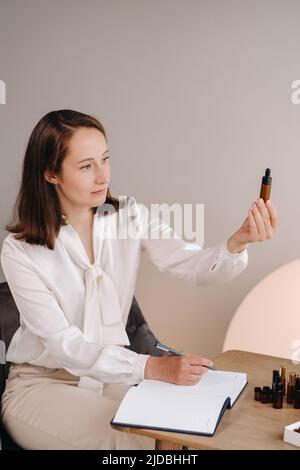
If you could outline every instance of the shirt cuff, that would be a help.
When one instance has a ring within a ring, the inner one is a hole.
[[[147,361],[150,356],[151,355],[141,354],[137,354],[133,367],[132,377],[133,383],[139,384],[143,379],[144,381],[144,372],[146,364]]]

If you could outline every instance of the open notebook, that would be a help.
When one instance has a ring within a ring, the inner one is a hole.
[[[247,375],[243,373],[209,370],[198,383],[191,386],[181,386],[160,381],[150,380],[144,380],[138,385],[131,388],[124,397],[111,424],[147,428],[212,436],[226,409],[232,407],[247,383]]]

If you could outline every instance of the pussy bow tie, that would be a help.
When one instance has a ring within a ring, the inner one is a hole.
[[[76,236],[80,238],[71,226],[63,226],[63,233],[62,237],[67,250],[74,262],[78,264],[84,271],[85,287],[85,292],[84,313],[82,329],[83,334],[86,341],[95,343],[103,346],[111,344],[120,345],[129,345],[130,343],[122,319],[122,315],[117,291],[111,278],[96,262],[92,265],[89,261],[85,252],[83,252],[83,246],[80,247],[76,241]],[[78,386],[95,389],[101,388],[102,384],[98,381],[88,377],[81,377]],[[95,260],[97,258],[95,253]]]

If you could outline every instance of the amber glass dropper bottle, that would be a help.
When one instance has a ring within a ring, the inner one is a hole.
[[[265,171],[265,175],[262,178],[262,182],[260,196],[264,201],[265,203],[270,197],[271,188],[272,178],[270,175],[271,175],[271,171],[268,167]]]

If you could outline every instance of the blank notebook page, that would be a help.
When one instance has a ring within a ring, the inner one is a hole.
[[[137,386],[130,389],[125,396],[118,410],[113,422],[137,426],[166,429],[207,434],[213,434],[220,417],[221,411],[228,397],[232,405],[247,382],[246,374],[233,372],[213,371],[209,370],[203,377],[200,382],[192,386],[180,386],[160,381],[145,380]]]

